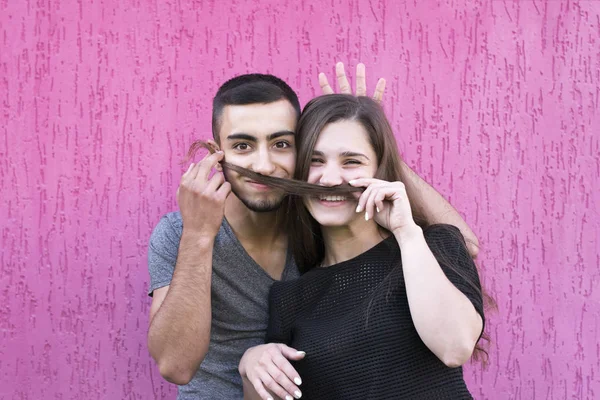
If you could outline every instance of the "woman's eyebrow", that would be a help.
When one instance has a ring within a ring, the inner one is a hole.
[[[339,154],[340,157],[363,157],[368,160],[370,161],[369,157],[364,154],[356,152],[346,151]],[[313,156],[315,156],[324,157],[324,153],[320,151],[316,150],[313,151]]]
[[[371,160],[364,154],[355,152],[347,151],[345,152],[340,153],[341,158],[342,157],[363,157],[367,159],[367,160]]]

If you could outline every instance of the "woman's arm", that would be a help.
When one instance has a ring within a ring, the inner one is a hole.
[[[421,228],[416,225],[406,226],[394,232],[401,249],[402,265],[410,311],[414,325],[421,339],[432,352],[448,367],[457,367],[465,363],[471,356],[483,328],[483,320],[469,299],[449,280],[427,244]]]
[[[469,299],[448,278],[430,249],[422,230],[415,222],[405,186],[402,182],[388,182],[371,178],[363,178],[350,181],[351,185],[366,188],[359,198],[357,212],[365,211],[367,220],[371,215],[378,224],[394,234],[401,250],[402,266],[411,316],[420,338],[435,355],[448,366],[453,367],[460,366],[470,358],[483,327],[483,320]],[[462,242],[457,242],[445,247],[458,251],[450,257],[450,262],[472,263],[470,265],[456,265],[457,269],[475,268]],[[447,232],[440,232],[444,241]]]

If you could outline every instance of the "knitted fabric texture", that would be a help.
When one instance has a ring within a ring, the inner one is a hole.
[[[307,353],[305,359],[292,363],[302,378],[302,399],[338,399],[342,400],[363,399],[472,399],[464,381],[462,368],[449,368],[436,357],[421,340],[411,318],[402,269],[399,247],[393,235],[371,249],[353,259],[325,268],[314,268],[295,281],[278,282],[273,285],[270,294],[270,318],[266,342],[280,342]],[[424,231],[425,239],[436,256],[446,276],[472,303],[479,314],[484,317],[480,283],[477,271],[457,228],[447,225],[433,225]],[[476,282],[475,288],[471,287],[461,275],[468,276]],[[459,274],[446,267],[449,262],[458,270]]]

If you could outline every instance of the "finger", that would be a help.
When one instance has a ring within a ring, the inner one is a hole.
[[[281,356],[273,357],[273,361],[276,367],[278,368],[285,374],[289,381],[295,383],[295,385],[301,385],[302,381],[299,374],[293,367],[289,361],[285,357]],[[283,385],[290,394],[294,394],[297,395],[296,392],[299,388],[296,386],[290,387]]]
[[[211,170],[218,162],[222,160],[223,156],[223,152],[216,152],[209,155],[198,164],[198,168],[196,176],[193,178],[195,179],[199,178],[205,181],[207,180]]]
[[[191,172],[195,166],[194,162],[193,164],[192,162],[188,167],[188,168],[182,175],[180,180],[180,184],[190,179],[191,173]]]
[[[273,388],[274,393],[277,393],[278,397],[287,398],[287,396],[296,397],[296,398],[301,397],[301,393],[299,389],[288,377],[284,371],[283,371],[274,364],[270,364],[267,368],[268,372],[276,383],[280,387],[284,390],[283,396],[277,392],[275,392],[276,388]]]
[[[357,214],[365,210],[365,207],[367,202],[370,195],[370,193],[373,188],[369,185],[365,190],[360,196],[356,210]]]
[[[229,182],[224,182],[217,191],[217,197],[220,199],[226,199],[229,194],[230,194],[231,190],[231,186]]]
[[[352,186],[357,187],[367,187],[370,185],[378,183],[382,183],[387,182],[382,180],[374,178],[357,178],[359,179],[354,179],[347,182]]]
[[[271,392],[277,396],[282,399],[286,399],[286,396],[290,396],[273,378],[267,371],[261,370],[259,374],[259,378],[263,386]]]
[[[395,183],[382,184],[377,186],[377,192],[383,195],[383,201],[393,201],[398,200],[404,197],[407,197],[404,185],[400,182],[393,182]]]
[[[224,177],[222,173],[217,172],[210,178],[205,188],[206,193],[209,193],[216,192],[219,188],[224,182]]]
[[[352,94],[351,89],[349,82],[345,73],[344,65],[341,61],[336,64],[336,76],[338,81],[338,85],[341,93],[348,94]]]
[[[374,187],[370,192],[367,200],[365,206],[365,220],[368,220],[367,221],[372,218],[375,214],[375,197],[379,194],[380,188],[376,187]]]
[[[381,192],[379,192],[374,198],[375,208],[376,206],[376,212],[380,212],[384,209],[384,205],[383,201],[385,200],[385,193]]]
[[[334,92],[328,81],[327,76],[323,73],[318,74],[319,84],[322,90],[323,94],[333,94]]]
[[[259,396],[264,400],[273,400],[273,398],[268,392],[265,388],[260,378],[258,377],[257,377],[251,381],[254,388]]]
[[[366,96],[366,75],[365,66],[363,63],[359,63],[356,68],[356,96]]]
[[[381,102],[385,89],[386,85],[386,81],[384,78],[380,78],[378,82],[377,83],[373,97],[374,100],[379,103]]]
[[[193,165],[187,172],[184,176],[189,181],[193,181],[196,177],[200,168],[201,164],[212,154],[208,153],[197,163],[192,163]]]
[[[298,360],[302,359],[305,355],[306,353],[303,351],[299,351],[284,344],[279,344],[280,350],[281,348],[281,353],[287,358],[293,360]]]

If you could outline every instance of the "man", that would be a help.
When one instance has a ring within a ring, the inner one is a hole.
[[[263,343],[268,319],[268,291],[274,280],[297,278],[298,272],[288,250],[287,238],[279,209],[284,197],[282,193],[228,171],[222,172],[219,163],[222,159],[265,175],[292,178],[295,165],[295,129],[300,113],[300,106],[296,94],[286,83],[271,75],[251,74],[232,78],[219,89],[213,101],[213,116],[212,123],[214,142],[219,151],[190,166],[182,177],[177,196],[180,212],[166,214],[154,229],[149,246],[150,293],[153,297],[150,315],[148,347],[164,378],[179,385],[178,399],[243,399],[242,380],[237,369],[239,360],[246,349]],[[423,199],[428,200],[423,213],[431,223],[442,222],[457,225],[469,240],[476,241],[475,237],[456,211],[433,189],[406,167],[406,187],[412,202],[424,204]],[[364,65],[357,66],[357,95],[365,95]],[[351,92],[342,64],[337,65],[338,80],[343,92]],[[319,79],[324,93],[330,93],[331,88],[322,74]],[[381,98],[384,83],[379,82],[376,97]],[[218,171],[209,178],[212,168]]]

